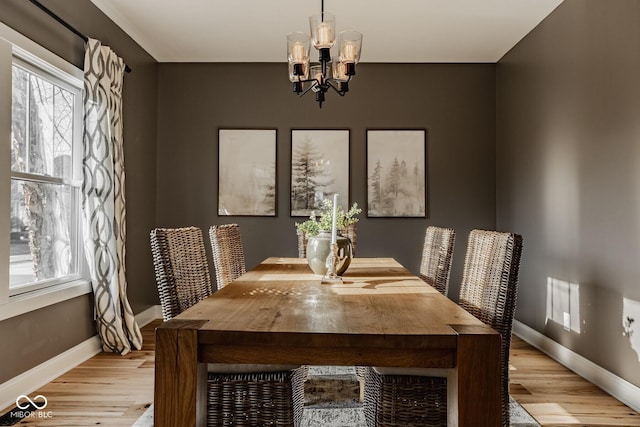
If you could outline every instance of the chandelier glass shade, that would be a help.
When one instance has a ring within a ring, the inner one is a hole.
[[[322,12],[309,18],[310,33],[296,32],[287,34],[287,52],[289,79],[293,85],[293,91],[301,97],[310,91],[314,92],[316,100],[321,108],[327,92],[331,89],[343,97],[349,90],[349,82],[355,74],[355,65],[359,62],[362,45],[362,33],[352,30],[342,31],[336,38],[335,17],[332,13],[324,12],[324,2],[322,2]],[[318,52],[318,63],[310,63],[310,48],[311,44]],[[336,51],[332,58],[331,49]]]

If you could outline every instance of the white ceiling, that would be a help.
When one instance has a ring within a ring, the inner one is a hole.
[[[363,33],[362,62],[404,62],[415,63],[438,62],[496,62],[560,4],[564,0],[401,0],[389,1],[365,0],[325,0],[325,11],[335,13],[337,30],[356,29]],[[286,34],[295,31],[309,32],[308,16],[320,12],[321,2],[316,0],[90,0],[98,7],[159,62],[286,62]]]

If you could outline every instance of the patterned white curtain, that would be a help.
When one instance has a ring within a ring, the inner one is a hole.
[[[125,64],[109,47],[101,45],[100,41],[90,38],[86,45],[84,75],[84,111],[83,204],[85,251],[90,270],[95,299],[95,307],[98,332],[102,340],[103,350],[125,354],[133,348],[141,349],[142,337],[126,295],[125,253],[126,231],[125,184],[122,121],[122,89]]]

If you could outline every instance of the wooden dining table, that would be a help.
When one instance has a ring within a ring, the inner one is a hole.
[[[241,277],[157,328],[156,333],[154,412],[154,426],[200,426],[205,424],[206,400],[206,363],[281,364],[450,368],[448,416],[449,425],[481,427],[501,425],[500,354],[500,335],[423,281],[392,258],[354,258],[339,283],[325,283],[310,270],[305,259],[272,257],[267,259]]]

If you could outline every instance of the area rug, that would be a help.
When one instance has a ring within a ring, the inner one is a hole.
[[[305,383],[305,403],[301,427],[366,427],[366,421],[362,404],[359,399],[359,384],[353,367],[315,366],[309,366],[309,378]],[[540,426],[530,414],[511,397],[510,406],[512,427],[536,427]],[[153,406],[151,405],[132,427],[153,427]]]

